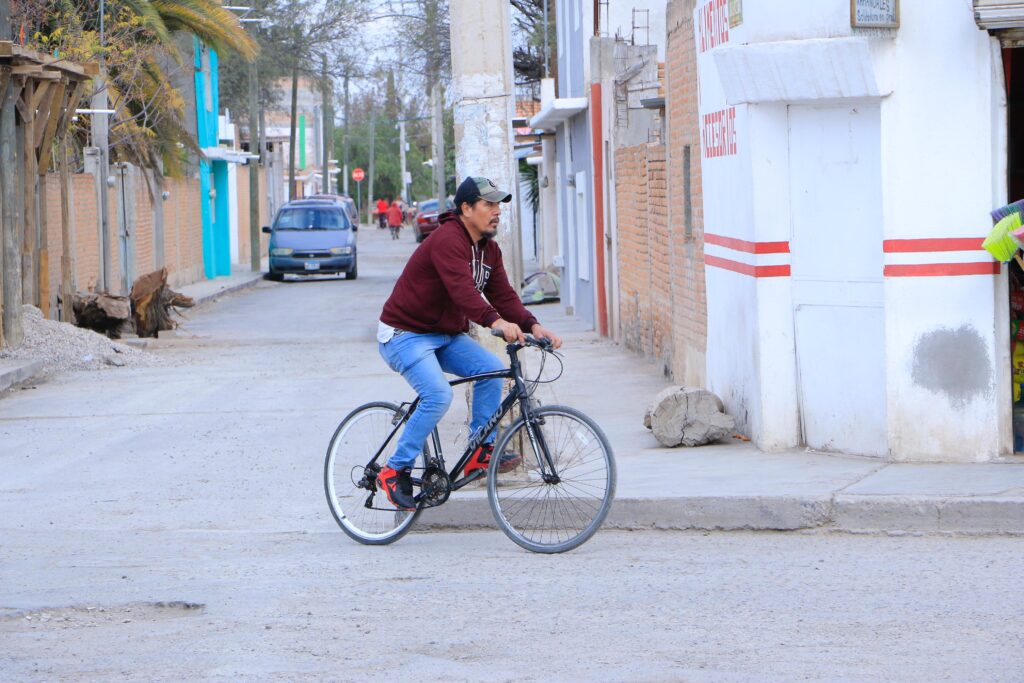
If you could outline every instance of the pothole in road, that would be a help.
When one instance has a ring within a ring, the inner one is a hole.
[[[0,632],[12,632],[30,629],[34,630],[86,628],[104,625],[163,621],[201,614],[205,608],[205,604],[185,601],[160,601],[156,602],[136,602],[113,606],[89,605],[21,610],[10,608],[0,608]]]

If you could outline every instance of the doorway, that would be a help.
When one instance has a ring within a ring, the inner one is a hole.
[[[1009,202],[1024,199],[1024,48],[1005,48],[1002,52],[1007,100],[1007,188]],[[1007,265],[1008,299],[1010,327],[1010,350],[1013,400],[1013,452],[1024,452],[1024,383],[1024,273],[1017,261],[1011,260]]]
[[[815,449],[870,455],[887,455],[884,320],[880,140],[880,106],[872,101],[853,105],[789,107],[789,156],[791,220],[792,287],[798,379],[798,397],[804,443]]]

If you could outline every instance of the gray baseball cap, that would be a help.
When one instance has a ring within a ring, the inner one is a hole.
[[[494,202],[510,202],[512,198],[511,193],[499,189],[490,179],[483,177],[467,177],[458,188],[454,198],[455,207],[460,207],[463,202],[471,203],[480,198]]]

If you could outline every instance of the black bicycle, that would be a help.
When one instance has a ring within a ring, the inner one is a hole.
[[[508,369],[452,380],[451,386],[492,378],[511,379],[511,388],[480,434],[473,435],[456,465],[447,471],[436,427],[413,466],[412,479],[417,510],[398,511],[377,486],[377,476],[397,445],[399,434],[419,403],[419,398],[409,403],[372,402],[356,408],[338,425],[327,451],[324,474],[326,495],[333,516],[346,534],[360,543],[375,545],[392,543],[407,533],[422,510],[444,504],[452,493],[486,475],[487,494],[496,522],[508,537],[523,548],[539,553],[558,553],[574,549],[589,539],[600,527],[609,512],[617,481],[613,453],[605,434],[595,422],[574,408],[557,405],[540,405],[531,397],[538,384],[553,380],[542,380],[544,361],[549,355],[558,358],[547,340],[539,340],[527,335],[525,345],[516,342],[505,345],[511,363]],[[501,420],[513,410],[518,413],[496,438],[488,470],[475,470],[467,477],[461,474],[475,448],[499,427]],[[544,352],[536,379],[525,380],[518,352],[528,346]],[[498,466],[506,453],[524,456],[515,470],[499,475]]]

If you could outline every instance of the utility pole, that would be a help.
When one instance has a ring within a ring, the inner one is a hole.
[[[403,120],[398,122],[400,154],[401,192],[402,199],[405,204],[409,203],[408,189],[406,179],[407,175],[406,156],[406,140],[405,121]]]
[[[373,226],[373,214],[374,206],[373,197],[375,169],[375,134],[376,116],[374,112],[371,117],[368,179],[368,192],[367,199],[368,223]]]
[[[514,85],[512,59],[510,5],[506,0],[450,0],[451,27],[451,41],[455,126],[456,171],[458,179],[469,175],[489,177],[500,187],[512,193],[512,203],[503,206],[497,241],[502,250],[506,270],[513,285],[517,290],[522,280],[523,269],[518,210],[519,186],[518,169],[513,153],[513,135],[511,124],[514,113]]]
[[[343,139],[343,168],[342,172],[343,178],[343,193],[349,196],[349,147],[348,143],[349,127],[349,75],[347,69],[344,78],[344,116]]]
[[[431,131],[433,151],[433,171],[436,197],[438,202],[438,214],[443,213],[445,209],[446,186],[444,132],[443,109],[443,100],[440,85],[436,82],[431,89],[432,121]]]
[[[9,78],[3,77],[0,82],[4,84],[0,94],[0,244],[2,248],[0,267],[2,274],[0,285],[0,344],[14,349],[22,345],[23,337],[21,310],[22,301],[21,274],[21,246],[18,214],[15,202],[16,149],[15,108],[14,90]],[[0,0],[0,40],[11,40],[12,34],[10,23],[10,0]]]
[[[298,67],[294,65],[292,69],[290,134],[289,145],[289,170],[288,177],[289,181],[288,200],[290,201],[296,199],[295,176],[296,152],[297,100],[298,76]]]
[[[95,90],[91,103],[94,112],[91,116],[92,145],[98,149],[98,164],[96,182],[99,208],[98,227],[99,271],[96,286],[96,292],[110,291],[109,218],[109,201],[107,180],[109,176],[109,158],[108,125],[109,121],[107,111],[109,106],[105,78],[105,62],[101,50],[99,58],[99,73],[94,80]],[[103,47],[105,40],[105,0],[100,0],[100,46]]]
[[[259,210],[260,202],[259,178],[260,168],[259,162],[262,156],[262,151],[258,146],[261,142],[258,132],[258,75],[256,62],[254,59],[249,65],[249,159],[248,163],[249,177],[249,207],[251,267],[252,272],[261,272],[261,237],[260,214]]]
[[[322,77],[321,89],[322,93],[322,160],[322,192],[327,193],[334,193],[330,186],[329,162],[330,156],[330,122],[331,118],[330,107],[331,92],[328,77],[326,53],[321,55]]]

